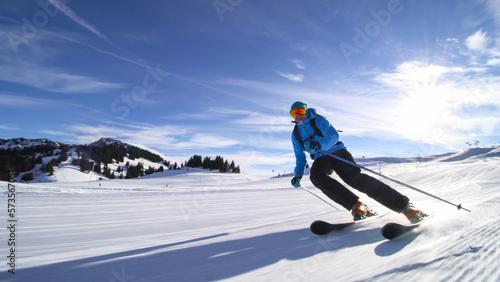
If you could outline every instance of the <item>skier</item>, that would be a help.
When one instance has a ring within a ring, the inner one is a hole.
[[[318,115],[314,109],[308,108],[306,103],[297,100],[291,107],[290,114],[294,120],[295,126],[292,135],[292,141],[296,160],[295,175],[291,181],[294,187],[299,187],[307,161],[304,151],[309,152],[314,160],[311,170],[310,179],[313,184],[332,200],[350,211],[355,221],[371,216],[373,212],[351,191],[330,176],[334,170],[345,183],[364,193],[395,212],[404,214],[410,222],[415,223],[423,219],[422,211],[415,208],[408,198],[382,182],[368,175],[361,173],[361,169],[352,165],[327,155],[326,153],[332,154],[354,163],[354,159],[342,141],[339,141],[339,135],[337,131],[324,116]]]

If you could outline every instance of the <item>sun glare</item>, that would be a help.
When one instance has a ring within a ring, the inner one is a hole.
[[[432,139],[432,134],[435,129],[440,127],[447,109],[446,89],[443,87],[432,85],[428,85],[424,87],[420,87],[403,94],[395,111],[396,125],[397,130],[407,138],[414,140],[427,140]]]
[[[442,144],[447,142],[452,136],[445,135],[452,128],[459,127],[461,122],[457,116],[456,109],[454,111],[454,106],[464,94],[464,89],[460,89],[455,81],[464,74],[464,70],[460,68],[448,67],[416,61],[404,63],[398,66],[397,71],[388,75],[383,75],[379,77],[380,80],[399,89],[398,97],[394,102],[394,106],[391,112],[392,123],[395,127],[391,128],[398,134],[411,140]]]

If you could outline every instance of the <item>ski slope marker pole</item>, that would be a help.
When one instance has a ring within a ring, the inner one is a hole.
[[[344,159],[338,156],[329,153],[324,151],[319,151],[322,153],[326,155],[330,156],[347,163],[352,165],[370,172],[374,174],[394,182],[398,184],[416,191],[446,203],[454,206],[458,208],[458,210],[462,210],[461,209],[466,211],[471,212],[471,211],[463,207],[462,206],[461,204],[457,205],[446,200],[429,193],[410,185],[399,181],[372,170],[363,166]]]
[[[306,191],[313,195],[327,204],[337,210],[339,210],[339,209],[319,196],[313,192],[306,188],[301,185],[300,184],[300,188],[301,188]]]

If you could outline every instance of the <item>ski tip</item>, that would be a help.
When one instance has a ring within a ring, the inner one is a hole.
[[[405,227],[402,225],[397,223],[391,222],[386,224],[385,224],[381,230],[381,233],[384,238],[391,240],[401,235],[401,234],[405,232],[401,230]]]
[[[328,233],[328,223],[325,222],[320,220],[317,220],[312,223],[311,222],[310,228],[311,232],[317,235],[323,235],[327,233]]]

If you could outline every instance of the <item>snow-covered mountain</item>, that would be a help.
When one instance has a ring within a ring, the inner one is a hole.
[[[309,224],[317,219],[341,223],[350,219],[349,211],[332,208],[303,190],[290,187],[290,177],[266,179],[240,174],[224,174],[199,170],[167,171],[132,180],[84,181],[33,183],[10,183],[15,187],[16,223],[6,223],[6,212],[1,213],[4,224],[15,224],[15,228],[3,228],[0,235],[4,260],[0,267],[0,281],[294,281],[500,281],[500,218],[500,179],[500,163],[499,148],[486,151],[473,149],[462,153],[468,158],[456,158],[460,153],[442,157],[430,158],[425,162],[400,162],[388,159],[382,166],[382,173],[469,209],[470,213],[412,190],[386,182],[411,198],[414,205],[434,215],[419,228],[393,241],[384,240],[379,231],[386,222],[407,222],[404,216],[391,212],[383,217],[361,224],[357,227],[324,236],[316,236],[309,231]],[[365,195],[355,191],[373,210],[384,213],[388,210]],[[307,176],[303,178],[303,185],[324,198],[320,191],[312,186]],[[0,182],[4,189],[3,198],[7,204],[7,182]],[[6,238],[15,238],[16,246],[7,246]],[[14,265],[9,265],[6,257],[15,254]],[[375,170],[377,162],[371,161],[363,164]],[[16,275],[7,272],[14,266]]]
[[[16,180],[20,182],[25,174],[33,174],[33,179],[25,180],[31,182],[74,181],[78,182],[84,179],[108,179],[110,175],[116,178],[125,177],[130,168],[141,164],[144,170],[150,169],[152,171],[163,171],[169,169],[169,162],[166,156],[154,150],[144,146],[133,144],[110,138],[102,138],[88,145],[83,145],[65,144],[47,139],[31,139],[18,138],[14,139],[0,139],[0,150],[5,150],[10,149],[18,154],[25,154],[21,158],[26,158],[32,162],[39,158],[33,168],[28,170],[21,170]],[[103,151],[111,155],[116,155],[111,151],[123,148],[121,152],[123,158],[117,159],[119,157],[105,161],[106,156],[102,156],[103,152],[98,153],[94,152],[99,148],[104,148]],[[87,168],[83,169],[82,162],[93,162]],[[53,171],[45,168],[50,165],[53,166]],[[104,159],[101,161],[94,162],[95,158]],[[90,176],[90,171],[94,166],[94,171]],[[105,168],[109,170],[107,174],[103,171]],[[99,169],[95,168],[99,165]]]
[[[57,148],[61,145],[60,144],[51,140],[43,138],[39,139],[27,139],[23,138],[5,139],[1,139],[0,137],[0,149],[22,149],[30,147],[42,146],[46,146],[50,147]]]
[[[126,146],[128,144],[113,138],[104,138],[104,137],[90,144],[92,146],[96,146],[103,147],[109,145],[122,145]]]

